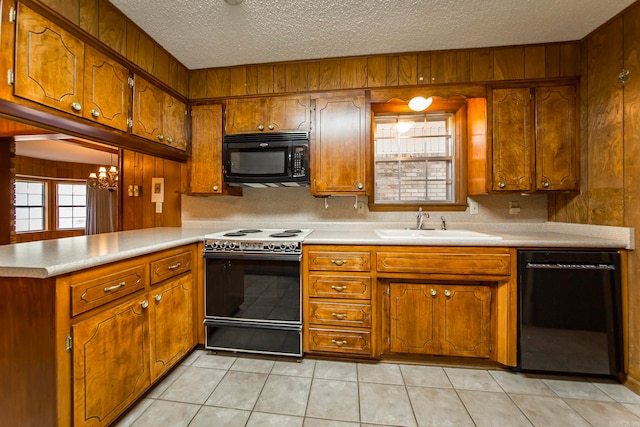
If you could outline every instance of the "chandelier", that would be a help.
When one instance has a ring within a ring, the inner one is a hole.
[[[91,172],[87,181],[87,185],[92,188],[105,189],[111,191],[117,190],[118,184],[118,172],[116,166],[112,166],[107,170],[105,166],[99,168],[98,173],[94,172]]]

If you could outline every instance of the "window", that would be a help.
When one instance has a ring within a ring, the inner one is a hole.
[[[456,202],[456,157],[455,124],[455,114],[400,114],[398,115],[375,115],[374,120],[374,176],[375,182],[374,203],[379,205],[388,204],[409,204],[413,205],[450,204]]]
[[[15,227],[17,233],[41,231],[45,230],[45,183],[40,181],[15,180]]]
[[[80,229],[85,227],[86,219],[86,184],[64,183],[56,183],[57,229],[61,230],[66,229]]]

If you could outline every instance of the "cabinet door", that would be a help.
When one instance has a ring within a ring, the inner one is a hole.
[[[223,190],[222,145],[222,106],[218,104],[193,106],[191,114],[191,154],[189,160],[189,170],[190,190],[191,194],[220,194]]]
[[[438,336],[438,310],[437,293],[433,286],[418,284],[392,283],[390,287],[390,351],[396,353],[438,354],[439,349]]]
[[[82,114],[84,61],[84,44],[67,32],[20,3],[18,18],[16,44],[16,55],[14,91],[15,95],[53,108],[78,115]]]
[[[134,80],[133,115],[133,125],[132,132],[136,135],[145,138],[160,141],[164,140],[163,129],[164,99],[164,93],[158,88],[139,76],[135,74]]]
[[[168,94],[165,94],[163,121],[164,126],[163,139],[164,143],[168,145],[182,150],[186,150],[187,137],[186,126],[186,115],[187,111],[185,103]]]
[[[310,96],[292,96],[290,97],[276,97],[267,99],[267,119],[264,125],[266,127],[265,131],[283,132],[300,131],[309,131],[310,127]]]
[[[85,64],[83,117],[94,121],[126,132],[128,128],[128,120],[130,116],[131,102],[131,89],[129,85],[129,70],[90,46],[85,46]]]
[[[315,129],[312,135],[312,148],[311,191],[314,195],[349,194],[366,194],[368,131],[368,101],[363,93],[362,95],[349,95],[315,99]]]
[[[487,286],[453,285],[449,286],[440,286],[436,289],[440,307],[440,354],[454,356],[481,357],[489,357],[490,345],[490,302],[491,288]]]
[[[511,88],[509,89],[496,89],[492,90],[493,98],[493,126],[492,157],[493,171],[492,190],[497,191],[532,191],[534,152],[535,147],[534,138],[533,115],[531,91],[529,88]]]
[[[265,116],[265,110],[264,99],[258,98],[251,98],[247,99],[230,99],[226,101],[225,118],[225,134],[254,133],[265,129],[266,125],[264,124]]]
[[[74,426],[105,426],[132,402],[150,385],[149,364],[149,333],[148,310],[142,302],[148,303],[144,296],[103,312],[73,326],[73,372]]]
[[[153,338],[150,343],[151,363],[151,380],[153,381],[173,365],[194,346],[192,294],[192,275],[188,274],[151,290],[150,296],[150,304],[152,308],[150,312],[151,330]]]
[[[578,190],[578,156],[576,136],[576,93],[574,85],[553,87],[539,87],[535,89],[536,111],[536,190]]]

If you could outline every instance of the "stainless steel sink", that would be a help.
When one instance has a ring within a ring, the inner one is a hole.
[[[380,238],[387,239],[415,238],[418,239],[449,239],[453,240],[470,239],[497,240],[501,240],[503,237],[494,235],[467,230],[430,230],[408,229],[376,229],[375,232]]]

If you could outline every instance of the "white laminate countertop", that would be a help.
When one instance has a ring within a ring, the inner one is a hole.
[[[187,227],[164,227],[73,237],[0,246],[0,277],[16,277],[47,278],[180,246],[201,241],[206,234],[236,228],[237,224],[207,222]],[[353,226],[342,224],[324,225],[328,228],[317,229],[304,239],[304,244],[351,245],[413,245],[436,246],[483,246],[529,248],[619,249],[634,249],[634,232],[632,228],[597,226],[546,222],[537,224],[516,224],[510,227],[497,224],[474,230],[502,237],[492,240],[468,238],[447,239],[399,238],[380,238],[373,229],[392,228],[388,224],[364,225]],[[314,228],[314,224],[305,224],[305,228]]]

